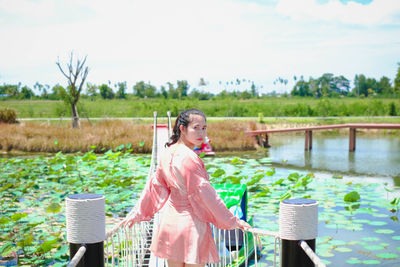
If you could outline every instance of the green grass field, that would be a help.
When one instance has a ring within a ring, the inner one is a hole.
[[[153,111],[157,110],[161,116],[164,116],[169,109],[174,117],[182,110],[190,108],[198,108],[202,110],[210,117],[317,117],[336,116],[340,117],[355,116],[393,116],[400,115],[400,99],[374,99],[366,98],[362,99],[352,98],[330,99],[298,98],[269,98],[246,100],[239,100],[233,99],[200,101],[196,100],[182,100],[150,99],[145,100],[141,99],[135,100],[100,100],[92,101],[84,99],[79,102],[80,117],[153,117]],[[70,117],[70,108],[61,101],[28,100],[24,101],[18,101],[10,100],[8,101],[0,101],[0,109],[11,108],[16,110],[19,118],[49,118]]]

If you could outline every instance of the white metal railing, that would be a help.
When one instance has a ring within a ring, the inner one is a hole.
[[[118,227],[107,233],[105,244],[105,249],[104,253],[105,259],[105,266],[149,266],[149,248],[151,243],[152,231],[151,222],[142,222],[133,225],[131,228],[127,227]]]
[[[68,264],[67,267],[73,267],[77,266],[80,261],[84,255],[86,251],[86,246],[82,245],[78,250],[74,256]]]
[[[299,243],[300,246],[311,260],[317,267],[326,267],[326,266],[321,260],[309,246],[304,240],[300,240]]]
[[[105,257],[105,266],[149,266],[150,262],[150,253],[149,248],[151,243],[151,239],[153,231],[154,220],[147,222],[142,222],[138,224],[135,224],[130,228],[117,224],[114,228],[106,232],[105,249],[104,257]],[[150,180],[150,177],[154,174],[157,167],[158,161],[157,121],[157,112],[154,112],[153,135],[153,141],[151,161],[150,168],[147,179],[147,184]],[[169,126],[170,124],[170,114],[168,114]]]
[[[209,264],[214,267],[229,266],[246,266],[253,265],[258,266],[258,261],[261,255],[261,246],[260,235],[274,237],[275,244],[274,249],[274,259],[273,266],[276,266],[276,257],[278,249],[277,244],[280,244],[279,241],[278,233],[273,232],[269,232],[254,228],[249,231],[243,231],[238,229],[232,230],[224,230],[213,226],[213,232],[214,240],[216,243],[219,255],[220,262],[217,264]]]

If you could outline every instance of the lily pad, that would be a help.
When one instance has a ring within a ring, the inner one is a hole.
[[[52,203],[47,207],[46,212],[53,213],[58,213],[61,209],[61,205],[60,205],[57,203]]]
[[[318,256],[323,257],[333,257],[334,255],[334,254],[328,251],[321,251],[323,252],[318,251]]]
[[[353,191],[348,193],[344,196],[343,200],[347,202],[355,202],[360,199],[360,196],[358,192],[357,191]]]
[[[375,217],[382,218],[389,217],[387,214],[377,213],[372,215]]]
[[[360,264],[362,261],[356,258],[351,258],[347,260],[346,263],[353,264]]]
[[[369,265],[373,265],[380,264],[380,261],[376,260],[365,260],[361,262],[364,264]]]
[[[392,253],[379,253],[381,254],[377,254],[376,256],[383,259],[394,259],[398,257],[398,254]]]
[[[376,233],[387,234],[391,234],[395,232],[394,230],[388,229],[376,229],[375,231]]]
[[[372,221],[368,222],[369,225],[378,226],[382,226],[388,224],[386,222],[382,221]]]
[[[352,249],[345,247],[339,247],[335,248],[336,251],[341,252],[351,252],[352,250]]]

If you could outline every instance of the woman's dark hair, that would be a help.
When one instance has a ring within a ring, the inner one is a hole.
[[[189,125],[190,121],[190,115],[199,115],[203,117],[206,121],[206,117],[205,114],[201,111],[197,109],[189,109],[180,113],[176,119],[175,124],[173,128],[173,132],[169,142],[166,143],[165,146],[170,146],[176,143],[179,139],[181,135],[180,125],[186,127]]]

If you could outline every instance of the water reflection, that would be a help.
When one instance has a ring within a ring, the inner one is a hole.
[[[270,138],[271,148],[269,148],[266,154],[275,164],[299,167],[311,170],[335,171],[353,174],[389,176],[396,177],[395,181],[399,186],[400,182],[400,136],[357,136],[355,152],[349,152],[348,136],[334,136],[336,137],[316,136],[313,137],[313,147],[311,151],[304,151],[304,136],[271,135]]]

